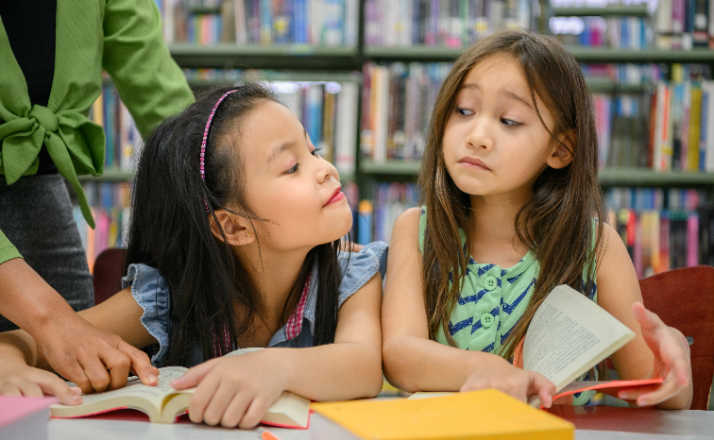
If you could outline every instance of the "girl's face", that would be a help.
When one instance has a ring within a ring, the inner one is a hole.
[[[533,182],[549,163],[555,149],[548,133],[536,113],[523,69],[517,60],[508,54],[495,54],[486,57],[475,65],[467,74],[455,98],[455,109],[448,118],[444,131],[442,149],[446,167],[453,181],[460,190],[470,195],[487,197],[495,195],[522,198],[530,196]],[[553,118],[543,102],[536,98],[540,113],[549,128],[553,128]]]
[[[239,140],[241,161],[244,170],[246,203],[260,220],[254,222],[261,246],[282,250],[309,249],[317,245],[333,241],[345,235],[352,226],[352,213],[342,191],[338,173],[334,166],[320,156],[308,138],[305,130],[293,113],[281,104],[266,99],[257,105],[242,121]]]

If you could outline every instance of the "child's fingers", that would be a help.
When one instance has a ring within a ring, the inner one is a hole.
[[[241,393],[234,388],[222,383],[211,397],[204,411],[203,418],[204,423],[213,426],[218,425],[221,421],[230,403]]]
[[[203,380],[194,393],[191,399],[189,409],[189,417],[192,422],[199,423],[204,420],[204,414],[207,407],[218,388],[219,384],[219,379],[214,376],[210,376]]]
[[[240,429],[252,429],[257,426],[269,407],[268,402],[264,399],[254,398],[248,406],[239,424]]]
[[[20,390],[21,395],[27,397],[43,397],[44,393],[36,381],[20,381],[17,385]]]
[[[233,399],[225,410],[221,420],[221,425],[224,427],[234,428],[240,425],[248,408],[250,407],[252,399],[251,395],[248,393],[237,393]]]
[[[44,395],[52,395],[58,398],[59,402],[66,405],[76,405],[82,402],[81,390],[77,387],[71,387],[65,382],[55,375],[48,372],[41,372],[43,373],[47,373],[45,377],[37,382]]]
[[[636,402],[638,406],[652,406],[667,400],[677,394],[681,388],[675,376],[671,373],[665,377],[664,382],[656,390],[636,397]]]
[[[158,369],[152,365],[150,359],[146,353],[123,341],[121,341],[117,348],[124,354],[129,357],[131,369],[141,381],[143,384],[153,386],[158,383]]]
[[[539,396],[542,406],[546,408],[550,408],[552,404],[552,397],[555,392],[555,387],[553,383],[541,374],[531,372],[531,386],[528,391],[529,395],[536,394]]]
[[[653,312],[649,310],[640,302],[636,302],[632,304],[632,308],[633,312],[641,327],[643,332],[648,331],[652,332],[666,325],[664,323],[658,315]]]
[[[173,381],[171,384],[172,388],[179,390],[193,387],[198,385],[208,373],[212,370],[215,365],[221,358],[216,358],[200,364],[190,369],[181,377]]]

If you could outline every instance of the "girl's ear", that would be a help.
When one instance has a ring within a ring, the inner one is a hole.
[[[568,132],[562,133],[558,136],[546,161],[547,165],[555,169],[560,169],[565,167],[571,163],[574,157],[574,150],[576,143],[575,134],[573,130],[569,130]]]
[[[223,209],[214,210],[215,217],[210,215],[209,220],[212,234],[219,240],[224,241],[225,235],[225,242],[232,246],[242,246],[252,243],[255,239],[255,235],[249,219]],[[223,232],[221,235],[221,228]]]

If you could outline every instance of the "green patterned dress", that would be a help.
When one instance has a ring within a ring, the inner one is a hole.
[[[479,263],[469,256],[466,274],[458,301],[451,313],[448,325],[448,329],[458,348],[500,354],[503,344],[526,310],[531,300],[540,266],[533,253],[529,250],[518,263],[508,268],[502,268],[497,265]],[[422,206],[419,224],[419,249],[423,253],[426,224],[426,211]],[[575,394],[574,405],[584,405],[590,403],[594,391]],[[440,343],[448,345],[443,327],[439,327],[436,339]],[[597,370],[593,369],[580,380],[597,380]],[[597,290],[595,286],[587,297],[597,302]],[[461,242],[468,254],[465,233],[460,229]]]

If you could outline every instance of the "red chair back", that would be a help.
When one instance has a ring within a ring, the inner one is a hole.
[[[694,391],[692,409],[707,410],[714,373],[714,266],[695,266],[668,271],[640,280],[640,285],[645,305],[659,316],[665,323],[678,329],[688,338],[690,344]]]
[[[121,289],[121,280],[126,254],[126,248],[107,248],[98,255],[94,263],[93,270],[93,279],[95,304],[98,304],[110,297]]]

